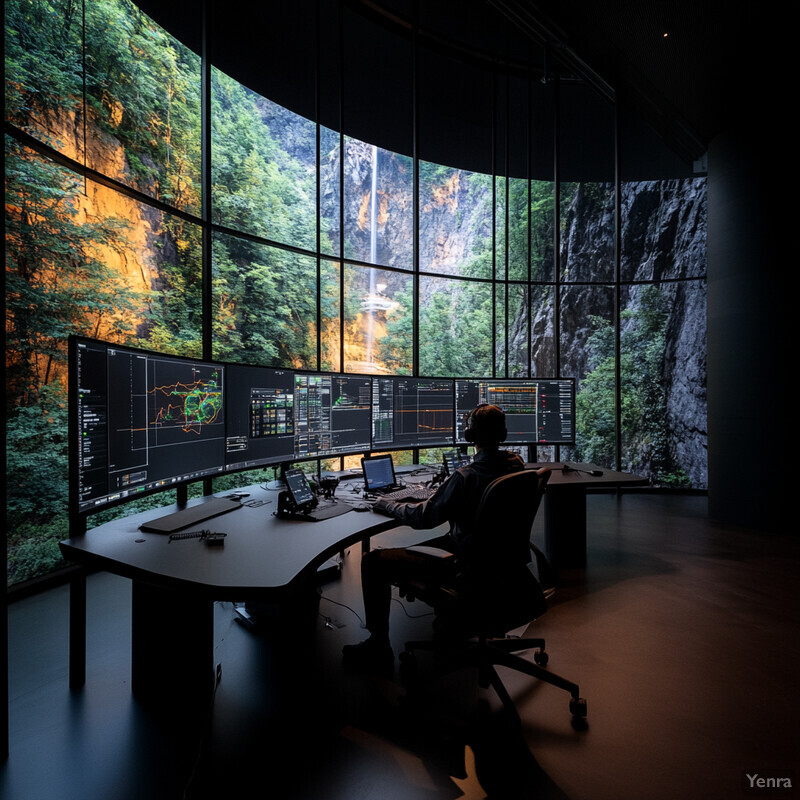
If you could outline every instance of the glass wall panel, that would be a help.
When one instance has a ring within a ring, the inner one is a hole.
[[[321,370],[328,371],[341,372],[341,311],[340,292],[341,272],[340,263],[322,259],[320,268],[321,274],[321,322],[320,326],[321,346]]]
[[[6,176],[6,405],[7,425],[6,480],[8,491],[9,581],[13,583],[35,577],[61,564],[57,543],[68,535],[67,504],[67,341],[69,334],[81,334],[161,351],[201,356],[201,228],[151,208],[58,166],[5,137]]]
[[[8,0],[5,4],[5,106],[6,120],[67,156],[82,163],[84,157],[82,36],[81,19],[76,7],[72,13],[60,14],[54,4],[45,0]]]
[[[529,222],[529,181],[512,177],[508,182],[509,189],[508,236],[508,276],[510,280],[528,280],[529,236],[532,228]]]
[[[319,178],[320,190],[320,214],[321,252],[328,255],[339,256],[341,243],[341,215],[340,134],[320,125],[320,173]]]
[[[613,183],[587,182],[560,184],[561,231],[560,270],[563,281],[609,281],[614,279],[615,267],[615,213],[614,206],[615,192]]]
[[[348,137],[345,142],[344,210],[345,258],[404,269],[413,269],[413,163],[410,158]]]
[[[507,241],[506,230],[507,189],[508,183],[506,178],[499,176],[495,178],[495,200],[494,251],[495,255],[494,270],[490,274],[498,280],[508,280],[507,258],[508,254],[506,248]]]
[[[492,231],[491,176],[478,174],[421,161],[419,167],[419,270],[462,276],[491,277],[491,243]]]
[[[530,308],[528,302],[530,292],[527,283],[517,283],[508,285],[508,377],[527,377],[529,373],[530,356],[529,337]]]
[[[614,288],[609,286],[571,285],[563,287],[561,298],[561,376],[576,378],[577,395],[576,420],[576,448],[567,448],[570,459],[592,462],[607,468],[616,468],[616,366],[614,312]]]
[[[199,215],[201,198],[200,167],[200,86],[201,70],[200,57],[158,26],[129,0],[103,0],[86,3],[86,64],[87,118],[98,130],[87,138],[87,162],[89,167],[183,210]]]
[[[411,374],[413,362],[413,282],[408,274],[375,268],[346,265],[344,276],[345,307],[344,312],[345,339],[344,344],[344,370],[348,372]]]
[[[530,373],[532,377],[573,377],[568,368],[560,367],[557,362],[555,334],[555,305],[556,289],[553,285],[541,284],[533,284],[530,288],[531,340],[532,351],[531,356]]]
[[[217,70],[213,70],[212,137],[212,218],[215,223],[278,242],[312,250],[316,248],[316,127],[314,123],[258,95]]]
[[[317,270],[315,257],[302,255],[235,236],[218,234],[213,237],[212,249],[213,313],[213,359],[274,366],[317,368]]]
[[[627,282],[704,277],[706,273],[707,185],[706,178],[627,182],[621,183],[621,281]]]
[[[530,184],[531,194],[530,233],[531,265],[531,281],[555,281],[555,184],[551,181],[540,181],[532,180]]]
[[[506,377],[509,366],[506,359],[508,329],[509,327],[506,320],[506,310],[508,303],[508,293],[509,289],[507,283],[496,283],[494,289],[494,302],[495,314],[494,329],[495,333],[494,354],[494,375]],[[509,315],[509,324],[511,319]]]
[[[706,303],[705,281],[699,280],[626,287],[623,292],[620,335],[622,419],[621,424],[623,470],[650,476],[656,484],[681,488],[707,488],[705,368]]]
[[[420,300],[420,322],[419,373],[428,376],[492,376],[493,317],[492,312],[492,283],[421,276],[419,292]]]

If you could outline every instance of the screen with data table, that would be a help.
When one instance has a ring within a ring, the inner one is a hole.
[[[575,443],[575,384],[573,379],[457,379],[455,385],[457,432],[456,437],[457,443],[465,443],[464,432],[468,415],[479,404],[486,403],[498,406],[505,412],[508,434],[506,442],[510,444],[558,445],[570,445]]]

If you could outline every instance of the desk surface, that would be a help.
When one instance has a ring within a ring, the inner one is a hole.
[[[589,488],[593,487],[597,488],[642,485],[649,484],[649,479],[628,473],[620,472],[600,467],[592,463],[584,462],[540,462],[526,464],[527,469],[549,468],[552,472],[547,488],[554,487],[571,486]],[[590,472],[600,472],[600,475],[591,475]]]
[[[210,594],[217,600],[237,600],[249,595],[261,595],[283,590],[313,574],[319,566],[343,548],[397,526],[397,521],[368,511],[360,512],[352,510],[331,519],[315,522],[279,519],[272,514],[277,508],[277,493],[254,485],[242,489],[250,494],[246,501],[267,501],[259,507],[244,506],[184,529],[188,531],[206,529],[227,534],[222,547],[209,547],[199,539],[170,540],[167,534],[142,532],[138,527],[142,522],[178,510],[177,506],[148,510],[101,525],[84,534],[61,542],[61,553],[70,561],[102,569],[126,577]],[[209,497],[189,500],[188,506],[206,502]]]
[[[397,521],[368,511],[349,511],[339,516],[317,522],[280,519],[275,516],[278,492],[254,485],[242,489],[250,494],[245,502],[264,501],[263,505],[252,507],[246,505],[190,527],[184,530],[210,530],[227,534],[222,547],[209,547],[200,539],[171,540],[167,534],[142,532],[139,528],[141,523],[178,510],[177,505],[153,509],[109,522],[60,544],[62,554],[68,560],[131,578],[175,588],[184,588],[208,594],[219,600],[235,600],[282,591],[312,576],[320,565],[346,547],[398,526]],[[593,464],[569,462],[570,470],[564,471],[562,462],[527,464],[527,468],[549,467],[552,471],[547,490],[596,488],[647,484],[647,479],[598,467]],[[210,498],[198,498],[188,501],[190,506],[205,502]],[[588,472],[600,470],[602,475],[592,476]]]

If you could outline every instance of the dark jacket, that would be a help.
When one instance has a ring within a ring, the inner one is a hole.
[[[428,500],[420,503],[386,503],[381,510],[388,515],[415,529],[431,529],[445,522],[450,522],[450,536],[453,541],[453,552],[459,556],[469,556],[469,541],[474,533],[473,527],[479,503],[485,489],[495,478],[524,469],[524,462],[516,453],[497,449],[481,449],[476,454],[471,464],[457,469]]]

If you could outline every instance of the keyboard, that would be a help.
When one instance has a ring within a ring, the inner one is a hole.
[[[423,501],[428,499],[434,494],[435,490],[429,487],[417,486],[407,486],[385,494],[379,495],[379,499],[383,499],[395,502],[410,501]]]
[[[198,523],[243,506],[239,499],[233,499],[225,497],[213,497],[205,502],[183,509],[144,523],[139,526],[142,531],[158,533],[172,533],[190,525]]]

